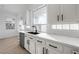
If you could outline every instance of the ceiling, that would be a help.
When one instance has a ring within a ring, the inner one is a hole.
[[[22,13],[26,11],[28,9],[29,5],[23,4],[0,4],[0,10],[4,10],[9,12],[17,14],[18,13]]]
[[[3,18],[8,16],[12,16],[10,15],[15,16],[19,16],[17,15],[25,16],[26,12],[26,10],[31,10],[36,8],[42,4],[0,4],[0,19],[2,17]]]
[[[42,4],[0,4],[0,9],[8,11],[14,13],[22,13],[29,9],[33,9],[41,5]]]

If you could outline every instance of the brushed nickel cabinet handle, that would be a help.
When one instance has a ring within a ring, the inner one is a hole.
[[[62,18],[62,22],[63,20],[63,14],[61,16]]]
[[[43,55],[44,53],[44,46],[43,48]]]
[[[48,45],[51,47],[56,48],[58,47],[50,44]]]
[[[59,15],[57,15],[57,21],[59,21]]]

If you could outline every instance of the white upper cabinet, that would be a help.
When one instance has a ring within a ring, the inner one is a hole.
[[[48,12],[47,10],[48,16],[48,23],[51,24],[57,22],[64,22],[62,21],[66,22],[70,22],[75,21],[76,17],[76,9],[77,11],[76,6],[75,4],[50,4],[52,5],[48,5]],[[78,9],[79,9],[79,8],[78,7]]]
[[[58,20],[59,16],[59,8],[60,6],[56,4],[48,4],[47,10],[47,14],[48,18],[47,16],[48,20],[48,23],[52,24],[53,22],[57,22],[59,19]]]
[[[76,19],[79,23],[79,4],[76,4]]]
[[[62,21],[70,22],[75,21],[76,17],[76,5],[72,4],[65,4],[61,5],[61,15],[60,16]]]

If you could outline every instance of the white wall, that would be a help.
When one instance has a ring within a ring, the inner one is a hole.
[[[6,22],[5,17],[4,19],[0,19],[0,39],[3,38],[11,37],[12,36],[16,36],[18,34],[16,28],[14,29],[9,29],[11,30],[6,29]]]
[[[0,40],[2,38],[6,38],[14,36],[18,35],[17,34],[17,30],[15,29],[11,30],[13,29],[7,30],[5,24],[6,23],[5,20],[0,19]]]
[[[19,20],[18,18],[20,14],[23,18],[26,16],[24,16],[25,14],[25,12],[28,7],[25,6],[27,5],[0,5],[0,39],[9,37],[18,35],[17,27]],[[8,17],[13,18],[15,18],[16,25],[16,29],[12,30],[6,30],[5,23],[5,22]],[[24,19],[23,19],[23,20],[24,20]]]

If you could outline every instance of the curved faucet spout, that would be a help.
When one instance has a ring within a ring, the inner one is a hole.
[[[32,26],[34,29],[35,27],[35,31],[37,34],[37,27],[36,26]]]

